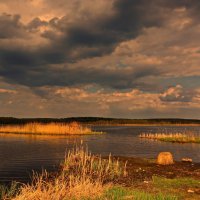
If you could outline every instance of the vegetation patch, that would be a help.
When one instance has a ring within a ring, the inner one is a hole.
[[[178,178],[170,179],[162,177],[154,176],[152,177],[153,183],[156,187],[163,188],[169,188],[167,189],[172,188],[199,188],[200,190],[200,180],[196,180],[192,178]]]
[[[161,193],[157,194],[151,194],[146,192],[133,189],[121,187],[114,187],[112,188],[111,188],[100,198],[97,200],[103,200],[107,199],[112,200],[132,199],[133,200],[178,200],[178,197],[171,195],[166,195]]]
[[[188,177],[176,178],[171,179],[163,177],[153,176],[152,179],[153,184],[153,188],[157,188],[157,190],[167,193],[170,193],[175,195],[179,197],[179,199],[186,199],[195,200],[199,199],[200,193],[200,180],[198,180],[191,178]]]
[[[186,134],[188,133],[176,133],[172,134],[158,133],[152,134],[154,133],[143,133],[139,135],[140,138],[144,138],[157,140],[162,141],[169,142],[186,143],[200,143],[200,137],[198,136],[193,135],[195,134],[190,133]]]
[[[1,125],[0,128],[0,133],[6,133],[25,134],[31,134],[52,135],[80,135],[93,134],[97,134],[101,132],[95,132],[91,130],[91,128],[84,126],[79,123],[75,122],[70,122],[72,123],[49,123],[45,124],[39,123],[32,123],[17,125]]]

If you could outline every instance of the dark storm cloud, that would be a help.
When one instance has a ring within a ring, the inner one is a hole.
[[[29,22],[27,26],[26,26],[28,30],[32,31],[36,30],[40,27],[43,26],[47,26],[48,24],[49,23],[45,21],[40,19],[41,18],[36,17],[38,18],[34,18],[31,22]]]
[[[197,14],[196,10],[199,8],[199,1],[188,1],[134,0],[116,0],[113,5],[114,14],[106,17],[102,16],[94,19],[85,19],[76,21],[71,24],[67,22],[67,17],[60,18],[54,18],[47,22],[38,18],[33,19],[27,26],[21,24],[19,15],[9,15],[5,14],[0,17],[0,38],[9,38],[21,36],[22,30],[31,31],[35,30],[42,26],[47,26],[51,29],[43,32],[41,36],[49,40],[49,44],[32,50],[28,49],[22,49],[22,47],[14,48],[0,48],[0,74],[5,80],[12,81],[25,85],[31,86],[54,85],[67,85],[96,83],[104,86],[121,89],[135,87],[138,78],[159,74],[159,71],[150,66],[149,70],[137,68],[130,71],[125,69],[117,70],[109,70],[93,68],[86,68],[81,66],[77,68],[71,68],[66,64],[65,69],[57,70],[49,67],[52,64],[75,63],[82,59],[95,57],[110,54],[120,42],[135,38],[143,31],[143,28],[154,27],[159,27],[163,25],[167,19],[171,9],[178,8],[184,6],[188,9],[190,13],[196,16]]]
[[[24,36],[22,35],[24,27],[23,26],[20,22],[20,15],[11,15],[5,13],[1,15],[0,16],[0,39],[15,38]]]
[[[65,22],[68,20],[65,16],[59,20],[55,18],[50,21],[50,25],[62,32],[63,32],[64,36],[60,38],[57,38],[53,31],[48,31],[42,35],[57,43],[60,43],[63,49],[70,49],[72,50],[79,47],[98,47],[93,55],[93,49],[89,50],[87,55],[80,52],[76,59],[79,59],[96,56],[99,56],[110,53],[120,42],[137,37],[145,27],[161,26],[165,18],[160,11],[159,6],[154,5],[151,1],[142,0],[138,1],[134,0],[116,0],[113,5],[114,14],[106,18],[102,16],[101,18],[85,20],[79,21],[73,24],[68,24]],[[65,27],[63,24],[67,24]]]
[[[11,68],[17,67],[17,65],[19,69],[20,67],[21,66],[35,66],[37,64],[37,60],[33,55],[33,53],[25,50],[9,49],[4,49],[0,51],[0,59],[1,63],[3,66],[7,66]]]
[[[142,85],[137,81],[141,78],[151,76],[156,76],[160,72],[152,67],[147,70],[144,68],[139,68],[134,70],[126,69],[120,69],[110,70],[87,68],[87,69],[79,67],[75,68],[67,67],[64,69],[60,69],[48,70],[48,67],[41,70],[41,66],[40,68],[32,68],[28,70],[20,70],[12,69],[13,74],[9,72],[6,74],[4,74],[10,82],[15,81],[22,85],[26,85],[32,87],[39,87],[44,85],[55,86],[74,86],[87,84],[91,83],[98,84],[105,87],[110,87],[116,89],[138,88]],[[150,86],[143,84],[142,88],[147,88]]]
[[[116,12],[116,13],[110,20],[105,23],[107,27],[113,31],[117,31],[115,32],[126,34],[121,38],[129,36],[137,35],[143,27],[159,26],[162,24],[163,16],[159,14],[161,14],[160,10],[155,1],[154,0],[155,4],[152,4],[152,1],[142,0],[126,0],[124,1],[120,0],[116,0],[114,4],[114,8]]]

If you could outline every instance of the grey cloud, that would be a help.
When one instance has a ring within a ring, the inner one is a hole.
[[[150,76],[155,76],[161,73],[158,70],[152,67],[148,69],[138,67],[137,69],[113,69],[113,70],[97,68],[88,68],[74,67],[76,68],[66,66],[64,69],[56,69],[48,70],[48,68],[32,68],[28,70],[14,71],[13,69],[13,73],[7,72],[6,76],[8,81],[12,82],[13,81],[20,83],[18,84],[26,85],[32,87],[40,87],[44,85],[55,86],[75,86],[91,84],[97,84],[103,87],[108,87],[116,89],[128,89],[133,87],[142,89],[149,88],[149,85],[144,83],[141,84],[139,81],[141,77],[142,78]]]
[[[167,19],[167,14],[170,14],[170,9],[186,5],[177,1],[165,1],[158,0],[154,1],[144,0],[115,0],[113,6],[114,14],[105,17],[103,16],[92,19],[81,20],[75,21],[71,24],[67,22],[67,16],[60,18],[54,18],[47,22],[35,17],[25,28],[29,30],[34,30],[42,26],[49,26],[50,30],[42,33],[41,36],[49,40],[49,44],[32,50],[20,47],[12,49],[12,47],[8,48],[4,48],[0,47],[0,74],[6,80],[11,81],[30,86],[55,85],[65,85],[86,84],[95,83],[103,86],[120,89],[135,87],[139,84],[138,80],[142,77],[158,75],[160,73],[155,67],[141,68],[134,67],[130,72],[123,68],[120,70],[104,70],[103,67],[98,69],[91,67],[87,68],[82,66],[75,68],[71,68],[66,64],[65,68],[61,70],[57,70],[50,68],[50,64],[57,64],[64,65],[64,63],[74,63],[86,58],[92,58],[110,54],[120,42],[135,38],[140,35],[144,28],[153,27],[161,27]],[[12,37],[16,37],[20,35],[25,26],[20,23],[20,15],[4,15],[0,19],[1,20],[0,27],[0,38]],[[196,10],[192,3],[187,5],[189,10]],[[198,5],[200,4],[196,1],[191,1]]]
[[[36,17],[38,18],[35,18],[31,21],[30,21],[26,27],[28,30],[32,31],[36,30],[40,27],[43,26],[47,26],[48,24],[48,22],[40,19],[41,18]]]
[[[156,0],[152,1],[142,0],[114,0],[113,7],[114,13],[110,16],[84,20],[80,21],[80,20],[74,22],[73,24],[67,23],[68,19],[66,16],[60,19],[54,18],[48,23],[56,29],[53,31],[48,31],[42,35],[53,41],[52,48],[55,46],[59,46],[62,50],[61,55],[63,51],[67,51],[68,56],[64,58],[69,62],[75,62],[81,59],[105,55],[111,53],[113,50],[120,42],[135,38],[143,31],[143,28],[154,27],[159,27],[163,25],[168,19],[171,13],[172,9],[179,8],[184,6],[188,9],[190,13],[196,9],[194,5],[199,4],[194,0],[192,5],[192,3],[186,3],[186,1],[174,1]],[[61,31],[63,33],[63,37],[59,37],[55,34],[55,30]],[[87,51],[80,49],[83,47],[88,47]],[[76,52],[76,56],[74,56],[73,52]],[[50,57],[52,55],[50,52]]]
[[[18,66],[18,69],[20,69],[20,66],[35,66],[37,63],[33,53],[29,51],[24,50],[10,49],[4,49],[0,50],[0,57],[1,65],[6,66],[12,69],[13,68],[14,70],[15,66]]]
[[[193,98],[195,95],[191,90],[190,92],[185,90],[184,89],[182,86],[178,85],[177,86],[168,88],[169,89],[165,91],[165,92],[160,95],[160,100],[164,101],[165,102],[191,102]]]
[[[60,19],[54,18],[49,23],[55,30],[44,32],[42,36],[52,40],[53,45],[60,45],[60,46],[64,52],[66,50],[71,52],[76,51],[83,47],[91,48],[91,50],[88,49],[87,54],[80,51],[75,58],[70,58],[73,60],[77,60],[96,56],[100,56],[111,53],[113,50],[120,42],[135,38],[140,34],[144,27],[161,26],[164,19],[163,14],[159,11],[159,7],[145,0],[141,1],[137,1],[127,0],[123,1],[119,0],[116,0],[113,5],[114,14],[105,18],[106,17],[98,17],[94,19],[89,19],[81,21],[80,20],[76,21],[72,24],[67,23],[68,18],[64,17]],[[63,36],[58,38],[54,31],[62,31]],[[94,49],[96,46],[95,53],[93,53]]]
[[[192,20],[196,22],[197,23],[199,23],[200,14],[199,9],[200,11],[200,1],[198,0],[169,0],[171,1],[167,0],[158,0],[160,4],[162,7],[166,7],[171,9],[178,8],[185,8],[188,14],[188,16],[192,17],[194,19]]]
[[[20,15],[10,15],[5,13],[1,15],[0,16],[0,39],[14,38],[21,37],[23,36],[24,28],[22,24],[20,22]]]

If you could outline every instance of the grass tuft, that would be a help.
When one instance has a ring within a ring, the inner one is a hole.
[[[68,153],[65,158],[65,160],[63,166],[63,173],[68,176],[73,176],[74,174],[80,179],[88,178],[88,177],[92,180],[98,181],[100,182],[111,181],[116,178],[120,176],[125,176],[127,175],[126,168],[126,163],[123,167],[119,162],[118,160],[114,160],[110,155],[108,159],[102,159],[100,155],[96,156],[91,154],[88,150],[88,149],[82,146],[81,147],[77,147],[70,151]]]
[[[10,199],[16,195],[18,194],[19,184],[16,182],[12,182],[10,186],[0,185],[0,199]]]

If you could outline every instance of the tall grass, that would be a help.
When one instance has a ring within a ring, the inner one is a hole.
[[[117,160],[114,160],[110,155],[110,158],[106,160],[102,159],[101,156],[95,156],[90,153],[87,149],[82,146],[81,147],[77,147],[70,151],[68,153],[62,165],[62,169],[57,175],[52,177],[49,173],[45,172],[41,175],[34,175],[33,183],[24,185],[20,188],[19,192],[12,200],[63,200],[71,199],[69,200],[82,199],[96,199],[101,197],[106,190],[111,187],[111,181],[121,176],[126,176],[126,165],[121,166]]]
[[[91,128],[84,126],[76,122],[72,122],[67,124],[61,123],[50,123],[46,124],[38,123],[30,123],[22,125],[4,125],[0,126],[0,133],[8,133],[27,134],[39,134],[58,135],[62,135],[73,134],[71,135],[78,134],[87,134],[94,133],[91,129]]]
[[[113,159],[110,154],[109,159],[102,159],[100,155],[96,156],[91,154],[88,150],[89,149],[82,147],[84,146],[80,146],[73,149],[73,150],[69,151],[65,158],[65,160],[63,166],[63,173],[71,178],[75,173],[76,177],[76,178],[83,179],[88,178],[88,177],[92,180],[94,180],[103,183],[111,181],[116,178],[121,176],[125,176],[127,175],[126,168],[126,162],[124,166],[121,165],[118,160]]]
[[[143,133],[138,136],[141,138],[153,139],[157,140],[169,142],[187,143],[200,143],[200,137],[198,136],[193,135],[195,134],[189,133],[190,134],[182,133],[173,133],[169,134],[161,133],[154,133],[156,134],[150,133]]]

